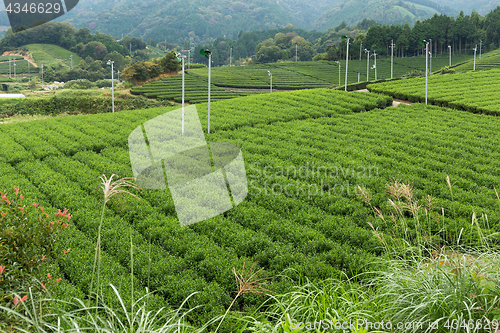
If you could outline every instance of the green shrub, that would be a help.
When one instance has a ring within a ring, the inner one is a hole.
[[[440,73],[443,74],[450,74],[455,73],[455,70],[450,68],[449,66],[444,66],[446,67],[441,68]]]
[[[105,87],[112,87],[112,80],[108,79],[103,79],[105,80],[99,80],[95,82],[95,85],[100,88]],[[114,83],[115,88],[118,84],[118,82],[115,78]]]
[[[67,209],[54,213],[57,219],[55,220],[38,204],[34,202],[30,204],[24,200],[24,196],[19,194],[19,186],[14,191],[14,195],[9,198],[6,193],[0,192],[1,197],[0,208],[0,255],[0,305],[14,309],[20,302],[19,298],[12,297],[11,293],[15,292],[21,296],[21,300],[26,300],[29,287],[35,295],[40,296],[49,288],[60,281],[60,278],[52,277],[50,269],[53,263],[64,254],[68,253],[70,249],[65,250],[61,253],[55,254],[54,249],[57,238],[66,228],[72,226],[67,223],[71,217]],[[2,321],[7,322],[12,320],[2,314],[0,317]]]
[[[65,88],[82,89],[89,89],[97,86],[96,85],[96,84],[86,79],[80,79],[76,80],[72,80],[65,83]]]

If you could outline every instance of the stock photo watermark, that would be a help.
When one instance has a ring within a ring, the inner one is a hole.
[[[289,165],[285,166],[277,165],[263,165],[257,161],[249,165],[249,171],[247,175],[249,191],[247,195],[253,195],[278,196],[282,195],[289,196],[307,196],[309,199],[316,196],[350,196],[360,194],[359,187],[364,188],[364,182],[369,178],[378,177],[379,171],[377,166],[369,165],[352,165],[348,166],[336,165],[317,165],[307,162],[302,165]],[[293,180],[283,182],[284,179]]]

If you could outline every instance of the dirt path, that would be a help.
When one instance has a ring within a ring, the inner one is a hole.
[[[7,51],[2,54],[4,56],[10,56],[8,55],[15,56],[20,56],[24,58],[24,60],[25,60],[31,63],[33,66],[38,68],[39,66],[35,63],[33,59],[32,59],[28,56]]]
[[[412,103],[406,100],[393,99],[393,102],[392,107],[396,107],[400,104],[412,105],[410,104]],[[365,92],[369,93],[370,91],[367,89],[362,89],[360,90],[356,90],[359,92]]]

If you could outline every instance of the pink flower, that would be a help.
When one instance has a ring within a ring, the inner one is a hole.
[[[34,202],[33,202],[32,206],[36,208],[40,205],[38,204]]]
[[[15,188],[14,189],[16,197],[19,191],[19,187]]]
[[[56,282],[60,282],[62,278],[56,278]]]
[[[47,273],[47,276],[50,281],[52,275],[49,273]]]
[[[23,195],[20,195],[20,198],[21,200],[25,198],[24,197]]]
[[[45,260],[46,256],[47,255],[43,255],[41,259],[42,262]]]
[[[2,275],[5,270],[5,266],[0,266],[0,275]]]
[[[70,250],[70,248],[66,249],[68,250],[63,250],[63,254],[67,254]]]
[[[2,213],[0,215],[3,217],[8,213],[6,212]]]
[[[22,206],[24,207],[19,207],[17,208],[21,210],[23,215],[24,215],[24,211],[25,205]]]
[[[46,284],[42,284],[42,286],[45,290],[46,288]]]

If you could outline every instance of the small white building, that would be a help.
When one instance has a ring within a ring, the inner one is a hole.
[[[0,94],[0,98],[27,98],[22,94]]]

